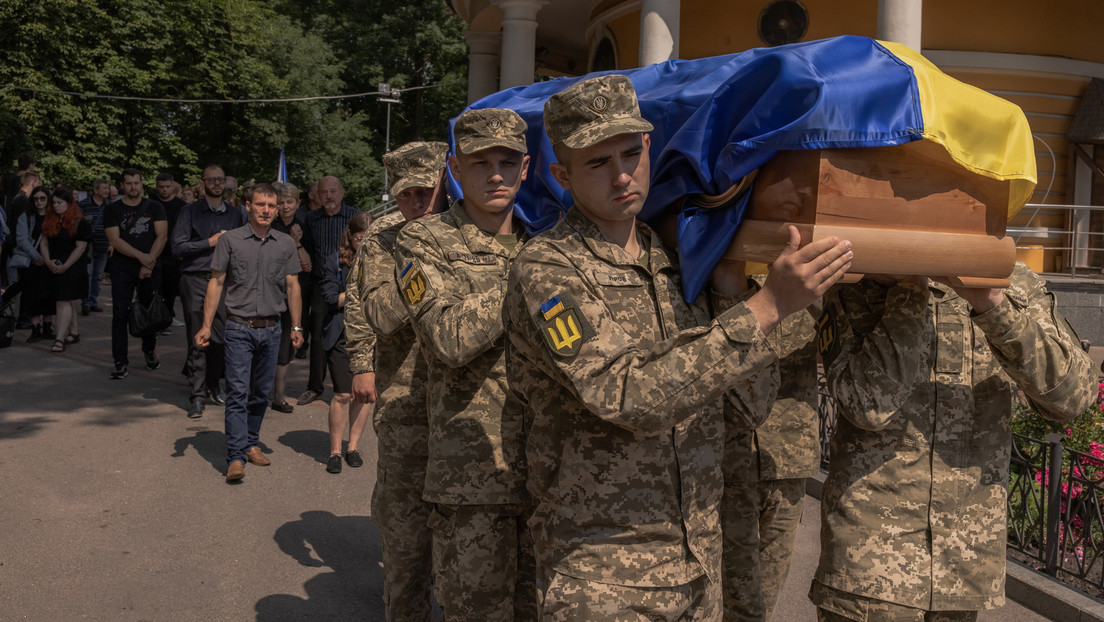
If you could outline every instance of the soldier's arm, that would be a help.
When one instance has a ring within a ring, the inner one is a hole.
[[[350,369],[353,374],[360,374],[374,372],[374,358],[376,342],[376,335],[367,321],[362,308],[362,295],[367,285],[366,278],[368,257],[365,252],[365,245],[362,244],[356,254],[348,276],[345,312],[345,331],[350,361]]]
[[[389,336],[394,334],[406,326],[408,319],[395,279],[396,258],[382,245],[380,240],[370,237],[362,247],[368,257],[365,269],[364,285],[362,295],[364,314],[373,330],[379,334]]]
[[[1072,329],[1057,309],[1055,298],[1046,288],[1043,280],[1025,267],[1018,265],[1012,276],[1012,286],[1006,290],[1003,302],[991,309],[972,318],[985,334],[994,357],[1041,414],[1049,419],[1068,420],[1080,415],[1094,402],[1098,391],[1093,363],[1087,353],[1082,350]]]
[[[917,283],[905,281],[888,288],[864,281],[854,285],[836,286],[824,297],[825,310],[818,324],[819,349],[825,365],[829,388],[836,401],[838,412],[860,429],[877,430],[887,426],[907,399],[916,383],[925,380],[920,353],[927,349],[924,343],[929,290]]]
[[[502,315],[502,304],[505,288],[505,278],[485,291],[462,295],[450,290],[449,285],[455,278],[442,250],[430,232],[419,223],[413,222],[399,233],[396,251],[396,284],[412,325],[425,347],[439,360],[450,367],[462,367],[493,346],[503,334]]]
[[[539,351],[542,363],[557,382],[576,395],[595,416],[632,431],[654,434],[671,428],[738,383],[755,383],[754,394],[771,394],[778,389],[777,357],[759,328],[759,321],[742,302],[704,326],[688,329],[657,343],[642,342],[632,326],[623,326],[613,319],[604,303],[564,256],[548,253],[522,253],[509,275],[510,302],[506,310],[510,317],[510,338],[525,340],[530,351]],[[556,306],[543,310],[553,298],[560,298],[564,308],[557,312]]]

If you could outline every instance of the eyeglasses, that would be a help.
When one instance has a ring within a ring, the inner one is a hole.
[[[207,177],[203,180],[211,183],[218,183],[220,184],[226,182],[226,177]]]

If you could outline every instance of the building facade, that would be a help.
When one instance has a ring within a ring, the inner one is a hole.
[[[1099,32],[1104,22],[1104,2],[1061,0],[1045,3],[1034,0],[887,0],[871,1],[807,0],[446,0],[468,24],[466,35],[470,48],[469,102],[504,88],[527,84],[537,79],[602,70],[631,68],[675,58],[691,59],[732,53],[758,47],[851,34],[904,43],[920,51],[947,74],[1018,104],[1027,115],[1037,145],[1038,185],[1030,204],[1010,223],[1009,231],[1021,249],[1021,257],[1039,272],[1101,272],[1104,261],[1104,211],[1091,208],[1104,205],[1104,39]],[[1069,135],[1076,117],[1077,136]]]

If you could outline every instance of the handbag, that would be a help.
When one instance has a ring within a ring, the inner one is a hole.
[[[171,311],[159,293],[154,291],[148,304],[143,305],[137,299],[132,303],[128,317],[128,329],[131,336],[141,338],[152,336],[171,326],[173,317]]]

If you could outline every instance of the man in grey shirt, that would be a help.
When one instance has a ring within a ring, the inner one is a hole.
[[[210,339],[212,325],[224,287],[227,316],[224,335],[227,393],[225,412],[225,428],[228,452],[227,482],[243,479],[245,460],[262,467],[271,463],[259,448],[259,433],[273,384],[281,332],[280,313],[287,309],[291,316],[293,346],[299,347],[302,343],[300,291],[297,277],[300,267],[295,243],[290,236],[269,229],[277,213],[277,192],[271,184],[263,183],[255,186],[250,200],[245,203],[249,218],[248,225],[227,232],[218,239],[211,261],[211,276],[204,304],[203,325],[194,337],[198,347],[206,347]]]

